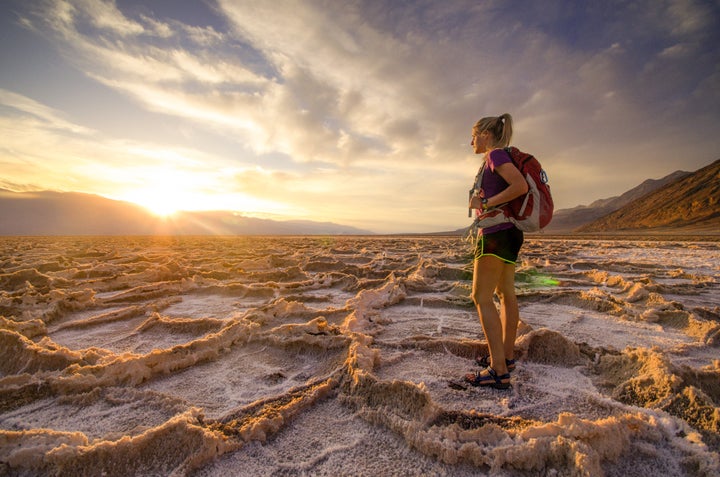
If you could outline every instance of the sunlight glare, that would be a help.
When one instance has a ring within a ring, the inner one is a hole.
[[[123,194],[123,199],[137,204],[145,208],[155,215],[161,217],[167,217],[183,210],[197,210],[205,205],[207,198],[197,190],[205,185],[206,180],[196,174],[170,168],[163,168],[149,167],[135,172],[138,176],[146,178],[141,186]]]
[[[152,188],[138,189],[123,195],[122,199],[139,205],[161,218],[167,218],[182,211],[229,211],[240,212],[246,215],[259,217],[274,214],[287,215],[298,211],[297,207],[292,207],[288,204],[265,200],[241,194],[219,194],[213,195],[202,192],[166,186]]]
[[[187,200],[182,191],[169,187],[156,187],[145,189],[137,190],[127,195],[126,200],[137,204],[148,210],[153,214],[160,217],[167,217],[185,209],[183,201]]]
[[[143,177],[142,182],[136,182],[135,187],[117,194],[116,198],[140,205],[158,217],[169,218],[181,211],[191,212],[204,211],[229,211],[255,216],[268,214],[293,215],[306,212],[294,204],[254,196],[238,191],[227,191],[227,177],[232,176],[232,172],[224,171],[220,174],[206,174],[167,167],[149,167],[132,171],[136,177]]]

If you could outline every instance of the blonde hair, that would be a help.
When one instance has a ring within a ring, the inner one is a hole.
[[[509,146],[512,135],[512,118],[510,114],[505,113],[497,117],[485,117],[476,122],[472,129],[474,133],[479,134],[484,131],[488,131],[492,135],[494,142],[494,146],[499,147],[505,147]]]

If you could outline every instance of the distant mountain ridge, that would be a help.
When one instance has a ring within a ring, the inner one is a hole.
[[[36,192],[16,192],[0,189],[0,235],[240,235],[372,235],[373,232],[335,223],[298,220],[280,221],[243,216],[242,214],[228,211],[179,212],[167,218],[156,217],[140,206],[127,202],[113,200],[90,194],[71,192],[40,191]]]
[[[145,209],[135,204],[103,198],[95,195],[71,192],[16,192],[0,189],[0,235],[373,235],[373,232],[334,223],[296,220],[280,221],[250,217],[230,211],[181,212],[165,219],[154,216]],[[597,200],[589,205],[557,210],[550,225],[544,231],[550,233],[595,233],[673,231],[685,231],[689,233],[720,234],[720,159],[695,172],[677,171],[660,179],[649,179],[619,196]],[[464,228],[451,232],[438,232],[438,234],[462,234],[468,229]]]
[[[649,179],[619,196],[597,200],[586,206],[582,205],[573,208],[556,210],[551,222],[545,230],[549,232],[570,232],[605,216],[666,185],[689,176],[692,172],[677,171],[660,179]]]
[[[550,224],[542,232],[552,234],[595,233],[659,233],[680,232],[701,235],[720,235],[720,183],[720,159],[696,172],[677,171],[660,179],[649,179],[619,196],[597,200],[589,205],[582,205],[572,208],[556,210]],[[443,234],[462,235],[469,229],[465,227],[454,231],[438,233]]]
[[[666,184],[658,189],[635,200],[615,211],[577,229],[577,232],[613,232],[670,230],[675,231],[689,230],[695,232],[718,234],[720,230],[720,158],[711,164],[693,173]]]

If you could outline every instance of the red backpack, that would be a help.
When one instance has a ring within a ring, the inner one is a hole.
[[[525,232],[536,232],[547,226],[551,221],[554,209],[553,201],[548,183],[548,177],[538,160],[532,155],[522,152],[515,147],[506,147],[505,150],[528,183],[528,192],[505,204],[492,208],[478,216],[473,225],[482,228],[489,227],[500,223],[511,222],[519,229]],[[478,175],[481,182],[482,171]]]

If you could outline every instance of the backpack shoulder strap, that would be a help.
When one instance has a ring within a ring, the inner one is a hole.
[[[469,190],[468,201],[470,201],[475,194],[482,188],[482,181],[485,171],[486,165],[484,161],[483,164],[478,171],[475,178],[472,188]],[[472,209],[468,208],[468,217],[472,217]]]
[[[479,170],[478,171],[477,176],[476,174],[474,185],[475,189],[480,190],[482,187],[482,180],[485,173],[486,167],[487,165],[484,161],[483,163]]]
[[[522,169],[526,164],[529,161],[533,159],[532,155],[528,153],[520,151],[517,147],[509,146],[504,149],[508,154],[518,169]]]

